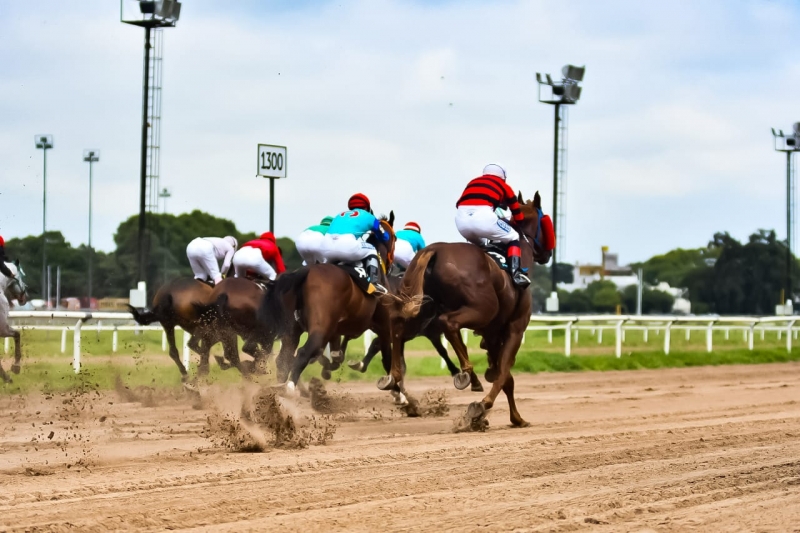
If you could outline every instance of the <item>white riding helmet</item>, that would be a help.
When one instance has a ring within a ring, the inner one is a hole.
[[[489,164],[484,167],[483,171],[483,175],[491,175],[499,177],[506,181],[506,173],[504,169],[500,166],[496,164]]]
[[[226,236],[222,239],[224,240],[231,244],[234,249],[237,249],[238,245],[238,243],[235,237],[231,236]]]

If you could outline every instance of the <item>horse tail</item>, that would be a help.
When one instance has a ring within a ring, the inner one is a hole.
[[[416,255],[413,265],[414,269],[406,272],[399,296],[402,302],[401,316],[407,319],[412,318],[418,315],[424,302],[424,281],[426,272],[429,266],[435,259],[435,250],[427,249],[423,249],[423,251]]]
[[[154,308],[153,310],[148,310],[144,307],[140,312],[140,310],[128,304],[127,307],[137,324],[145,326],[157,322],[161,322],[161,314],[160,312],[163,306],[161,301]],[[171,296],[167,295],[166,297],[171,304]]]
[[[301,289],[307,279],[310,269],[306,267],[294,272],[283,274],[277,278],[274,284],[261,301],[257,314],[257,320],[268,336],[278,337],[285,333],[294,319],[294,311],[302,309],[303,303]],[[295,295],[295,307],[287,308],[284,304],[284,297],[290,293]]]

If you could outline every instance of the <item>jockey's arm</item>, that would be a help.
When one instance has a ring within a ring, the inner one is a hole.
[[[220,269],[220,273],[224,276],[226,276],[228,271],[230,268],[235,251],[232,246],[226,254],[222,265]]]

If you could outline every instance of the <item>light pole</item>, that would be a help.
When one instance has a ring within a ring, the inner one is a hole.
[[[45,134],[35,135],[35,144],[37,149],[43,149],[43,219],[42,242],[42,294],[44,299],[46,293],[46,285],[47,281],[46,266],[46,153],[48,149],[52,149],[54,145],[53,135]]]
[[[792,233],[794,222],[794,184],[792,180],[792,153],[800,151],[800,122],[793,124],[793,134],[786,134],[781,130],[772,129],[776,151],[782,152],[786,152],[786,167],[787,213],[787,244],[786,267],[787,273],[786,298],[793,301],[792,259],[793,255],[792,250]],[[783,305],[786,302],[779,302]]]
[[[162,228],[162,241],[161,245],[163,258],[163,283],[167,283],[167,259],[166,236],[166,223]],[[167,215],[167,199],[171,197],[170,189],[164,188],[159,193],[159,198],[161,198],[163,202],[163,215]]]
[[[93,259],[92,236],[92,196],[93,176],[92,171],[94,162],[99,162],[100,154],[100,150],[84,150],[83,155],[83,161],[89,163],[89,210],[88,233],[88,282],[87,305],[91,309],[91,303],[93,283]]]
[[[141,142],[140,177],[140,198],[138,228],[138,281],[145,280],[146,256],[146,241],[145,236],[146,224],[145,220],[147,177],[147,150],[148,126],[151,32],[152,28],[174,27],[179,19],[181,8],[181,2],[174,0],[137,0],[140,18],[126,20],[124,14],[124,0],[120,0],[120,8],[121,22],[143,27],[145,31],[143,83],[142,129]]]
[[[559,194],[564,195],[564,192],[559,193],[559,141],[562,118],[561,105],[575,105],[581,97],[582,88],[577,84],[583,80],[585,67],[578,67],[571,65],[565,65],[562,69],[563,79],[559,82],[554,82],[549,74],[545,74],[543,79],[541,73],[535,73],[538,84],[538,93],[540,102],[553,105],[555,110],[554,137],[553,180],[553,210],[552,217],[555,235],[558,235],[559,213]],[[554,251],[551,270],[552,278],[552,292],[556,294],[556,277],[557,255]]]

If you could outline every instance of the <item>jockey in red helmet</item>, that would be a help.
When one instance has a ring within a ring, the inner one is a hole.
[[[517,198],[513,190],[506,182],[506,174],[503,168],[495,164],[489,164],[484,168],[481,176],[470,181],[457,203],[457,214],[455,220],[457,228],[463,237],[475,244],[482,245],[485,240],[502,242],[508,245],[507,251],[513,283],[523,288],[530,286],[530,280],[521,266],[521,253],[518,233],[495,213],[495,208],[509,208],[514,221],[521,222],[523,218]]]
[[[366,268],[369,280],[379,293],[387,293],[386,289],[379,283],[380,277],[380,269],[376,248],[366,240],[372,233],[383,242],[389,241],[389,235],[384,232],[378,219],[373,215],[369,199],[364,194],[358,193],[350,197],[348,204],[348,211],[342,212],[334,218],[324,239],[322,245],[321,252],[326,262],[360,262],[366,259]]]
[[[270,232],[265,232],[257,239],[245,242],[234,255],[233,262],[236,277],[246,277],[247,272],[251,272],[264,279],[274,280],[276,276],[283,273],[286,269],[274,235]]]

